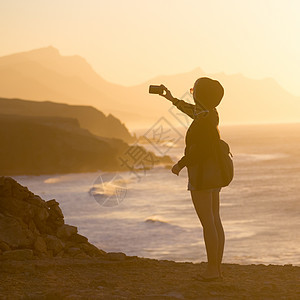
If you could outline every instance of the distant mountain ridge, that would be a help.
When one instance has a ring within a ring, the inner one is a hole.
[[[111,113],[122,120],[129,128],[151,126],[161,117],[167,117],[174,126],[180,125],[170,114],[169,110],[171,106],[170,102],[157,96],[148,94],[148,84],[165,84],[172,92],[175,97],[180,98],[187,92],[197,78],[205,76],[220,80],[225,89],[225,97],[218,108],[221,119],[221,124],[250,123],[260,123],[299,122],[300,98],[290,94],[272,79],[253,80],[239,74],[227,75],[223,73],[215,74],[207,74],[199,68],[182,74],[156,77],[142,84],[131,87],[126,87],[108,82],[98,75],[84,59],[78,56],[61,56],[58,50],[53,47],[49,47],[6,56],[0,58],[0,97],[29,99],[38,101],[45,100],[74,104],[92,105],[107,114]]]

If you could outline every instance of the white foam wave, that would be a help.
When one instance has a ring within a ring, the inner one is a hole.
[[[168,224],[168,221],[163,220],[161,217],[155,216],[152,216],[148,217],[145,221],[146,223],[153,224],[161,224],[163,225]]]
[[[247,162],[258,161],[265,161],[279,159],[285,157],[287,157],[287,154],[283,153],[273,153],[255,154],[251,154],[241,153],[239,154],[235,154],[234,156],[234,160]]]
[[[55,177],[51,177],[44,180],[44,183],[49,184],[53,184],[63,182],[74,182],[72,181],[76,180],[76,174],[66,174],[68,175],[63,175]]]

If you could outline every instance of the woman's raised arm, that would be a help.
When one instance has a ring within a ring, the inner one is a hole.
[[[172,102],[179,110],[186,114],[193,119],[195,118],[194,109],[195,109],[195,105],[193,104],[191,104],[173,97],[170,91],[163,85],[161,85],[163,88],[165,93],[159,95],[161,96]]]

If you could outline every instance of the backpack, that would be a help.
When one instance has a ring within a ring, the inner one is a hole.
[[[193,166],[188,166],[188,172],[191,183],[194,186],[198,189],[207,189],[223,187],[228,186],[232,180],[234,175],[234,169],[232,157],[233,157],[230,151],[230,148],[228,144],[218,136],[219,137],[214,138],[214,146],[212,151],[209,156],[206,157]]]
[[[233,157],[232,153],[230,152],[230,148],[228,144],[223,140],[219,138],[219,149],[217,150],[218,154],[219,163],[221,168],[222,178],[223,179],[222,186],[228,186],[232,180],[234,175],[234,169],[232,157]]]

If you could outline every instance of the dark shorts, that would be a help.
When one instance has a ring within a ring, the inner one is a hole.
[[[214,192],[219,192],[221,191],[221,187],[216,188],[206,189],[201,189],[204,190]],[[193,186],[192,185],[189,181],[188,184],[187,190],[192,191],[196,191],[197,189]]]

